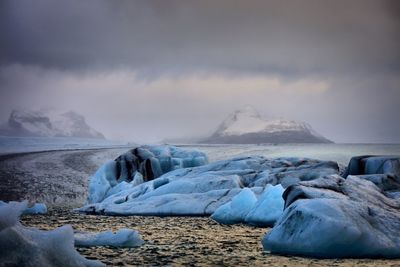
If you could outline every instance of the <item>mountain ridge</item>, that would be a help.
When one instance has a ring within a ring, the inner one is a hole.
[[[45,109],[37,110],[21,110],[15,109],[11,111],[7,123],[0,126],[0,135],[6,136],[25,137],[65,137],[90,138],[105,139],[104,135],[91,127],[87,124],[84,116],[74,111],[62,112],[51,109],[43,110]]]
[[[215,132],[210,136],[200,141],[200,143],[243,144],[268,143],[332,143],[332,141],[317,133],[309,124],[292,120],[278,119],[272,119],[268,120],[262,117],[257,110],[250,106],[243,107],[245,108],[237,110],[232,113],[220,124]]]

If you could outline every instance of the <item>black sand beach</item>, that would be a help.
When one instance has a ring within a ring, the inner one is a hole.
[[[206,217],[144,217],[140,216],[120,217],[85,215],[73,213],[66,209],[52,209],[47,215],[31,216],[23,216],[22,223],[28,226],[32,226],[42,229],[51,229],[66,224],[71,224],[75,230],[88,231],[116,230],[120,228],[130,228],[138,230],[145,241],[144,245],[138,248],[117,248],[103,247],[79,248],[78,251],[87,258],[100,260],[110,266],[311,266],[355,266],[372,267],[385,266],[396,267],[400,266],[400,260],[366,259],[316,259],[299,257],[271,255],[262,251],[261,238],[269,228],[256,228],[244,225],[235,225],[231,226],[221,225]]]
[[[0,157],[1,200],[17,200],[28,199],[32,201],[51,203],[49,213],[45,215],[23,216],[22,221],[24,225],[37,227],[41,229],[52,229],[62,225],[71,224],[75,230],[98,231],[111,229],[116,230],[123,227],[135,229],[139,231],[146,243],[142,247],[131,249],[118,249],[106,247],[88,248],[80,248],[79,252],[89,258],[98,259],[110,266],[163,266],[167,265],[178,266],[329,266],[400,266],[400,260],[364,259],[330,259],[326,260],[286,256],[271,255],[262,251],[261,238],[268,229],[264,228],[256,228],[243,225],[225,226],[217,223],[206,217],[119,217],[84,215],[71,212],[71,207],[77,207],[85,201],[86,193],[87,179],[102,163],[117,156],[127,149],[98,149],[92,150],[41,152],[9,155]]]

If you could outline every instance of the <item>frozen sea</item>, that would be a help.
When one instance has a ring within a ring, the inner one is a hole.
[[[400,144],[278,144],[276,145],[180,145],[193,148],[197,148],[207,154],[211,162],[218,160],[226,159],[238,156],[245,156],[258,155],[272,158],[275,157],[302,157],[313,158],[323,160],[332,160],[344,165],[347,165],[351,157],[362,155],[400,155]]]
[[[5,154],[42,151],[63,150],[89,149],[110,148],[121,148],[126,147],[128,148],[134,146],[134,144],[121,141],[117,141],[102,139],[93,139],[75,138],[57,137],[53,138],[43,137],[12,137],[0,136],[0,154]]]
[[[208,155],[210,162],[240,156],[244,156],[259,155],[267,157],[303,157],[336,161],[341,164],[347,165],[351,157],[361,155],[400,155],[400,144],[275,144],[245,145],[221,145],[189,144],[176,144],[181,147],[196,148],[204,152]],[[0,154],[60,150],[70,150],[112,148],[118,148],[127,150],[136,146],[136,144],[119,141],[96,139],[66,138],[58,137],[59,138],[25,137],[4,137],[0,136]]]

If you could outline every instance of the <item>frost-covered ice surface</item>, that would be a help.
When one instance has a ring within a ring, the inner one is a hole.
[[[128,186],[120,188],[117,192],[96,203],[89,204],[79,209],[80,212],[114,215],[156,215],[160,216],[177,215],[210,215],[220,206],[228,202],[245,187],[250,188],[256,195],[260,195],[268,184],[281,184],[285,187],[303,180],[309,180],[331,174],[339,174],[339,168],[336,162],[299,158],[285,158],[269,159],[258,156],[251,157],[240,157],[229,160],[220,161],[197,167],[179,169],[166,173],[158,178],[135,186]],[[107,175],[107,163],[105,169],[101,168],[103,174]],[[97,192],[103,190],[102,185]]]
[[[43,231],[35,228],[25,227],[18,222],[20,214],[27,208],[26,201],[22,203],[13,203],[5,204],[0,206],[0,266],[80,266],[106,266],[100,262],[89,260],[81,256],[74,248],[74,239],[72,227],[68,225],[63,226],[50,231]]]
[[[75,242],[75,246],[82,247],[103,246],[120,247],[125,248],[129,248],[141,246],[145,242],[141,238],[136,230],[128,229],[124,228],[120,229],[114,233],[109,230],[96,233],[88,232],[77,232],[74,234]]]
[[[43,214],[47,213],[47,208],[45,204],[43,203],[35,203],[31,206],[26,205],[26,207],[22,212],[22,214],[26,215],[27,214]],[[0,207],[4,205],[9,205],[7,204],[16,205],[20,205],[22,202],[11,201],[9,202],[8,203],[0,200]]]
[[[47,151],[54,150],[88,149],[99,148],[108,148],[131,147],[132,145],[125,142],[108,140],[104,139],[82,138],[56,137],[10,137],[0,136],[0,154],[20,153],[25,152]]]
[[[203,165],[208,162],[207,156],[202,152],[195,149],[184,149],[173,146],[162,145],[156,146],[142,146],[132,149],[121,155],[113,161],[109,161],[99,168],[94,175],[89,178],[88,199],[88,203],[98,203],[110,196],[125,190],[130,189],[146,181],[152,180],[162,175],[171,171],[187,167],[194,167]],[[156,180],[154,187],[162,186],[165,180]]]
[[[282,196],[284,189],[280,184],[273,186],[268,184],[263,192],[258,198],[250,189],[246,188],[242,189],[232,200],[218,208],[211,216],[211,218],[220,223],[225,224],[246,223],[251,225],[264,227],[267,226],[272,226],[279,218],[283,212],[284,202]]]

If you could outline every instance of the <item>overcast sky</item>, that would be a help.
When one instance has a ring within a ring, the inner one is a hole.
[[[316,131],[337,142],[400,142],[400,1],[367,0],[347,1],[327,0],[323,1],[207,0],[156,0],[130,1],[72,0],[66,1],[44,0],[2,0],[0,6],[0,119],[5,121],[13,108],[27,108],[54,107],[64,110],[74,110],[84,115],[89,123],[109,138],[143,142],[154,142],[167,137],[201,136],[211,133],[230,112],[244,105],[252,105],[266,116],[293,119],[310,123]]]

